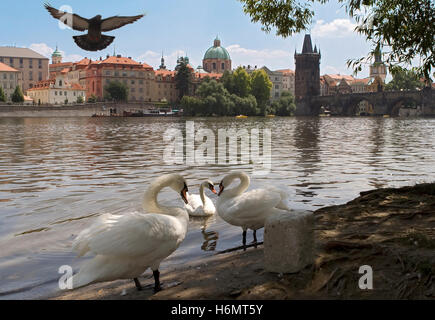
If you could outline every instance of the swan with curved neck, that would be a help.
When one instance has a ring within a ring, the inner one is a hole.
[[[73,243],[73,247],[81,257],[88,253],[95,255],[93,259],[86,262],[77,274],[73,276],[73,289],[78,288],[92,283],[110,281],[121,279],[133,279],[138,290],[142,289],[138,277],[144,273],[148,268],[152,269],[155,281],[154,292],[160,291],[159,269],[160,263],[177,249],[186,236],[189,218],[188,214],[184,208],[164,206],[158,203],[157,198],[161,190],[168,187],[180,194],[181,198],[187,203],[186,197],[188,190],[187,185],[183,177],[177,174],[170,174],[158,178],[152,182],[145,194],[143,205],[146,213],[133,212],[119,215],[111,214],[102,215],[93,225],[81,232]]]
[[[287,196],[279,189],[272,187],[265,189],[257,189],[246,192],[250,184],[250,178],[245,172],[234,172],[224,178],[220,184],[219,197],[217,204],[217,211],[219,215],[223,220],[232,225],[239,226],[243,229],[243,242],[244,250],[246,250],[246,236],[248,228],[253,230],[254,239],[254,243],[257,243],[256,231],[264,226],[265,220],[270,214],[276,210],[288,210],[288,206],[285,203]],[[241,182],[235,187],[229,188],[233,181],[238,179]]]
[[[185,207],[190,216],[198,217],[202,217],[214,215],[216,211],[215,205],[213,204],[212,200],[205,195],[205,190],[208,189],[215,194],[217,193],[214,187],[214,183],[208,180],[201,184],[199,192],[199,195],[192,195],[188,194],[187,197],[189,203],[185,205]]]

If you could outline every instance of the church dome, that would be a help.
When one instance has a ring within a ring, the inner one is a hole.
[[[221,42],[217,37],[214,41],[214,46],[208,49],[205,54],[204,59],[204,60],[211,59],[231,60],[230,56],[228,52],[225,48],[221,47]]]
[[[58,50],[57,46],[56,45],[56,50],[53,52],[52,57],[62,57],[62,55]]]

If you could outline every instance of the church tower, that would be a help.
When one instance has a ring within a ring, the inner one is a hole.
[[[166,70],[165,61],[163,54],[162,52],[161,65],[159,66],[159,70]]]
[[[378,77],[383,81],[381,82],[385,82],[387,71],[386,65],[384,63],[383,64],[381,51],[377,51],[375,55],[375,61],[370,67],[370,76],[373,80],[377,77]]]
[[[295,63],[296,67],[295,74],[295,97],[297,100],[302,99],[308,96],[316,96],[320,95],[320,62],[321,56],[320,49],[318,52],[317,45],[313,51],[311,36],[308,34],[305,35],[302,53],[298,54],[295,50]]]
[[[58,51],[58,47],[56,45],[56,50],[53,52],[52,57],[52,64],[57,64],[62,63],[62,54]]]

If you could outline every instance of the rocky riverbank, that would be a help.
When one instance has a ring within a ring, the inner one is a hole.
[[[153,282],[149,270],[141,280],[147,287],[144,291],[137,292],[132,281],[120,281],[93,285],[71,292],[58,295],[53,299],[317,299],[435,299],[435,183],[395,189],[380,189],[361,193],[360,197],[343,205],[323,208],[315,212],[316,224],[315,230],[316,248],[316,258],[315,263],[296,274],[274,274],[265,271],[263,265],[263,250],[252,248],[245,252],[236,252],[213,256],[195,261],[188,265],[162,271],[161,279],[164,284],[164,290],[154,295],[152,289]],[[373,270],[373,290],[359,290],[358,282],[361,276],[358,271],[361,265],[370,265]]]

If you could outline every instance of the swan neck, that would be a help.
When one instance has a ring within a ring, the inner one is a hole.
[[[205,192],[204,185],[201,185],[200,188],[200,196],[203,206],[205,206]]]
[[[240,179],[240,183],[234,190],[235,194],[239,195],[246,191],[249,187],[250,183],[250,177],[245,174],[240,174],[236,177]]]

